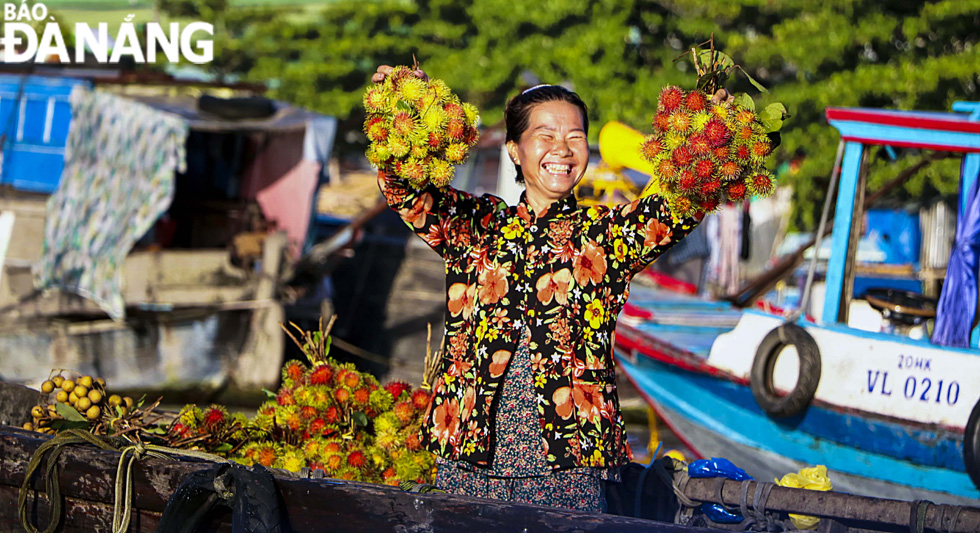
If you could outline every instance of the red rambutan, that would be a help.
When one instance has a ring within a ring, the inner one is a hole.
[[[667,131],[670,127],[671,121],[669,113],[660,111],[656,114],[652,124],[656,131],[661,132]]]
[[[657,169],[659,174],[662,178],[667,180],[671,180],[675,177],[676,173],[676,168],[673,163],[669,160],[662,160]]]
[[[436,132],[430,132],[429,135],[428,144],[430,148],[438,148],[441,144],[443,140],[441,136]]]
[[[750,156],[750,150],[748,146],[744,145],[741,145],[736,148],[735,157],[735,161],[741,165],[747,164]]]
[[[384,385],[384,389],[391,394],[394,399],[398,400],[403,391],[410,390],[410,385],[402,381],[393,381]]]
[[[701,184],[701,194],[706,197],[712,196],[714,194],[718,191],[721,185],[719,181],[715,180],[709,180]]]
[[[681,190],[686,191],[691,191],[697,184],[697,178],[694,173],[690,170],[684,170],[681,174],[681,176],[678,184]]]
[[[183,424],[178,422],[171,427],[171,432],[181,438],[187,438],[190,434],[190,428]]]
[[[387,467],[382,474],[383,480],[387,481],[390,479],[396,478],[396,471],[394,467]]]
[[[227,419],[227,413],[223,408],[212,405],[203,412],[203,427],[209,431],[213,431],[219,428]]]
[[[421,449],[421,443],[418,436],[417,432],[413,432],[406,436],[405,440],[405,444],[406,448],[410,451],[416,451]]]
[[[744,182],[738,181],[728,186],[726,191],[729,199],[736,202],[744,199],[746,192],[746,186]]]
[[[727,145],[723,145],[718,147],[714,148],[712,153],[716,160],[721,161],[728,159],[730,153],[730,149]]]
[[[709,159],[701,159],[696,162],[694,167],[696,175],[700,178],[703,179],[707,178],[711,176],[715,169],[715,163]]]
[[[281,406],[286,406],[295,405],[295,400],[290,390],[283,388],[278,392],[276,399],[277,403]]]
[[[727,143],[730,135],[728,129],[722,121],[716,118],[712,118],[705,126],[704,133],[709,143],[713,147],[718,147]]]
[[[310,375],[309,382],[313,385],[325,385],[329,384],[334,374],[333,370],[329,364],[322,364],[315,366]]]
[[[411,396],[411,401],[415,408],[421,411],[426,409],[428,406],[431,398],[431,394],[421,389],[416,389]]]
[[[711,150],[711,146],[707,139],[706,135],[699,133],[697,133],[690,136],[689,141],[689,147],[691,154],[698,156],[707,155]]]
[[[339,455],[331,455],[325,460],[324,465],[329,472],[335,472],[341,467],[343,462],[343,458]]]
[[[755,175],[752,179],[752,187],[757,195],[764,196],[768,196],[772,191],[773,186],[771,178],[768,175],[760,173]]]
[[[304,419],[308,420],[314,418],[317,414],[317,409],[309,405],[305,405],[300,407],[300,416]]]
[[[766,157],[771,153],[771,148],[770,143],[766,140],[760,140],[752,144],[751,148],[752,156],[761,159]]]
[[[666,111],[671,112],[679,108],[684,102],[684,93],[678,86],[665,86],[660,93],[659,101],[660,107]]]
[[[654,136],[652,136],[643,143],[642,150],[643,156],[647,159],[651,161],[655,159],[659,155],[663,148],[661,140]]]
[[[678,211],[681,214],[685,215],[691,211],[691,203],[690,199],[684,196],[679,196],[674,199],[674,206]]]
[[[291,360],[284,365],[283,372],[283,377],[298,383],[301,381],[306,369],[303,364],[295,360]]]
[[[457,119],[461,121],[465,119],[465,112],[462,106],[458,104],[454,103],[449,103],[444,106],[444,110],[447,116],[453,119]]]
[[[705,212],[711,212],[715,210],[718,206],[720,201],[713,197],[706,200],[701,203],[701,209]]]
[[[328,423],[337,423],[340,419],[340,412],[338,408],[334,406],[330,406],[325,412],[323,416]]]
[[[316,436],[321,435],[326,428],[326,423],[323,419],[318,417],[313,420],[310,424],[309,430],[312,435]]]
[[[753,135],[752,127],[746,125],[741,127],[737,131],[737,138],[742,141],[747,141],[751,139]]]
[[[680,146],[673,151],[672,156],[674,163],[679,167],[686,167],[692,162],[693,158],[691,152],[688,148],[684,146]]]
[[[352,450],[348,455],[346,461],[349,466],[356,468],[361,468],[366,465],[367,459],[364,453],[360,450]]]
[[[478,141],[479,137],[479,133],[478,129],[474,127],[468,126],[466,129],[466,133],[464,137],[463,142],[469,145],[473,145]]]
[[[693,112],[698,112],[703,110],[707,107],[708,99],[706,94],[697,90],[693,90],[687,96],[685,102],[686,108]]]

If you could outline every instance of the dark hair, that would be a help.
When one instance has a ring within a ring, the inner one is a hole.
[[[567,102],[579,108],[581,112],[585,134],[588,134],[589,123],[587,106],[584,102],[576,93],[557,85],[540,85],[526,90],[509,100],[505,108],[506,141],[519,142],[520,138],[529,125],[531,109],[538,104],[553,101],[562,101]],[[524,183],[524,177],[520,165],[516,165],[518,183]]]

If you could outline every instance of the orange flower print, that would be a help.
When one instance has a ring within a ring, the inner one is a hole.
[[[440,443],[445,444],[450,441],[454,441],[460,425],[459,412],[459,405],[457,399],[453,398],[437,406],[434,411],[432,433]]]
[[[490,270],[486,270],[480,273],[478,280],[480,285],[479,292],[479,298],[481,303],[485,305],[491,305],[496,303],[508,292],[507,270],[497,267]]]
[[[577,409],[579,418],[591,421],[597,420],[605,410],[605,406],[599,386],[594,384],[585,384],[579,383],[572,389],[572,396]]]
[[[555,272],[546,273],[539,278],[536,283],[537,293],[537,297],[540,302],[546,305],[550,304],[553,298],[561,305],[566,305],[568,301],[569,285],[572,280],[572,273],[566,268]]]
[[[606,273],[607,268],[605,256],[603,248],[593,241],[588,241],[583,247],[579,254],[575,258],[573,265],[573,275],[576,282],[579,286],[584,287],[590,282],[597,285],[601,282]]]
[[[489,367],[489,371],[492,377],[496,378],[502,376],[506,369],[512,354],[512,353],[506,350],[497,350],[492,356],[492,361]]]
[[[671,242],[671,231],[670,227],[656,219],[652,219],[645,225],[645,236],[644,247],[646,248],[665,245]]]
[[[552,401],[555,406],[556,414],[563,419],[569,419],[574,411],[574,403],[572,399],[572,390],[568,387],[561,387],[556,389],[552,396]]]
[[[572,220],[562,219],[564,220],[554,221],[549,223],[549,243],[553,248],[558,249],[565,247],[572,235]]]
[[[472,315],[474,310],[476,294],[476,285],[468,285],[461,283],[456,283],[449,287],[448,294],[449,298],[448,309],[453,317],[463,314],[464,319],[469,319]]]
[[[465,423],[468,419],[475,405],[475,389],[472,387],[468,387],[464,393],[463,406],[461,417],[461,421]]]
[[[430,193],[425,193],[417,197],[410,208],[403,209],[400,213],[401,217],[407,222],[411,224],[416,228],[422,228],[425,224],[425,219],[433,207],[434,199]]]
[[[599,329],[599,328],[603,322],[605,315],[605,311],[599,298],[595,298],[586,306],[585,313],[586,319],[589,323],[589,326],[593,329]]]

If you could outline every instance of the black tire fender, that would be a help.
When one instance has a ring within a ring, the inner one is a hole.
[[[750,375],[750,384],[753,395],[761,408],[772,418],[786,418],[794,416],[804,411],[812,401],[821,377],[821,357],[815,341],[803,328],[795,324],[786,323],[770,331],[759,345],[753,363]],[[775,364],[781,351],[787,346],[794,346],[799,356],[799,375],[794,389],[785,396],[778,395],[773,384],[773,376]]]
[[[977,488],[980,489],[980,399],[974,406],[969,417],[965,430],[963,444],[964,460],[966,471]]]

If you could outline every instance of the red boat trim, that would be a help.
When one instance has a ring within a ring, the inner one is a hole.
[[[868,145],[878,145],[928,149],[940,151],[965,152],[980,152],[980,147],[976,148],[969,148],[961,146],[954,146],[930,143],[898,141],[855,136],[841,136],[844,141],[857,142]]]
[[[660,287],[682,294],[696,294],[697,290],[696,286],[692,284],[662,273],[653,270],[648,268],[640,272],[651,281]]]
[[[957,119],[946,119],[929,115],[924,113],[908,112],[883,112],[876,110],[828,107],[825,112],[827,120],[836,120],[895,126],[907,128],[945,131],[967,133],[980,133],[980,122],[969,120],[965,115]]]

